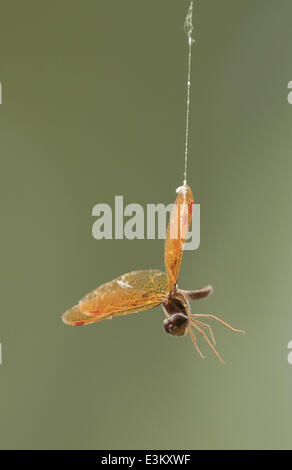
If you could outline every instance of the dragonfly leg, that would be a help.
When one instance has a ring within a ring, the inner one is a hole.
[[[214,346],[210,341],[208,337],[204,331],[199,327],[196,321],[191,321],[191,326],[193,326],[200,334],[211,348],[215,354],[222,364],[224,364],[224,362],[220,355],[217,351]]]
[[[237,333],[245,334],[245,331],[233,328],[232,326],[218,317],[214,315],[208,314],[192,314],[191,316],[193,320],[195,320],[201,318],[206,318],[213,319],[217,321],[223,325],[230,330]]]

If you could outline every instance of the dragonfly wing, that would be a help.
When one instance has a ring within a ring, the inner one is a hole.
[[[62,315],[62,319],[65,324],[73,326],[79,326],[87,324],[93,323],[96,321],[93,317],[89,317],[88,315],[81,312],[78,304],[68,310]]]
[[[165,245],[165,265],[168,277],[168,285],[170,291],[177,283],[180,270],[184,246],[191,222],[192,214],[193,195],[191,190],[188,185],[180,187],[172,210],[167,230]]]
[[[142,271],[135,271],[125,274],[114,280],[102,285],[87,295],[80,301],[78,305],[64,313],[63,320],[66,324],[73,325],[89,324],[115,317],[149,309],[160,304],[168,291],[167,275],[163,272],[158,270],[144,270]]]

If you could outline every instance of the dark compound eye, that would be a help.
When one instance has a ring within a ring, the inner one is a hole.
[[[179,313],[170,316],[163,321],[163,326],[166,332],[173,335],[178,336],[183,336],[185,333],[189,322],[187,316],[183,314]]]

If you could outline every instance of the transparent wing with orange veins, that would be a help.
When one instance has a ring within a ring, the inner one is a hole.
[[[184,246],[191,222],[192,214],[193,195],[189,186],[185,185],[177,189],[178,194],[172,210],[167,230],[165,245],[165,265],[168,277],[168,285],[170,291],[177,283],[180,270]]]
[[[62,317],[65,324],[76,326],[97,322],[114,317],[149,309],[160,304],[165,296],[168,292],[168,285],[166,273],[158,270],[144,270],[140,271],[135,271],[125,274],[114,280],[102,285],[87,295],[75,306],[64,313]]]

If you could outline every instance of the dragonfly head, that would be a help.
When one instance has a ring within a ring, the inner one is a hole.
[[[163,324],[164,330],[168,333],[175,336],[184,336],[186,332],[189,322],[188,318],[185,314],[181,313],[175,313],[164,319]]]

